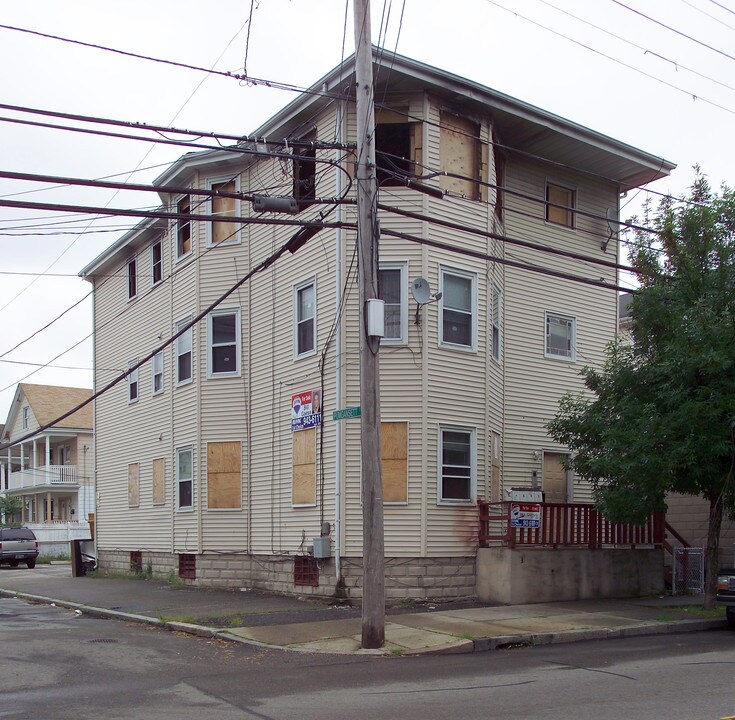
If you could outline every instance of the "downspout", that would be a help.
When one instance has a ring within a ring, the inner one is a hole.
[[[338,225],[335,234],[335,298],[337,319],[335,341],[335,408],[340,409],[343,405],[343,357],[342,350],[343,334],[340,314],[343,280],[343,229]],[[335,443],[335,568],[336,582],[338,586],[342,580],[341,563],[342,541],[342,514],[341,510],[343,475],[343,444],[344,422],[335,422]],[[337,104],[337,143],[343,143],[344,101]],[[341,170],[336,167],[336,197],[341,197],[343,191]],[[343,206],[338,203],[336,211],[336,221],[340,224],[343,220]],[[335,150],[335,154],[339,159],[339,150]]]

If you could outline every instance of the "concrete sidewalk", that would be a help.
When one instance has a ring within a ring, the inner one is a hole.
[[[378,651],[360,650],[361,621],[359,608],[332,607],[323,601],[306,600],[243,589],[236,591],[176,587],[162,581],[120,578],[90,577],[72,578],[70,567],[57,565],[28,571],[0,567],[0,596],[14,596],[35,602],[52,603],[92,616],[107,617],[145,623],[204,636],[292,650],[337,653],[419,654],[467,653],[520,645],[533,645],[701,630],[726,627],[725,617],[709,618],[697,616],[696,606],[702,606],[702,596],[564,602],[510,606],[491,606],[476,602],[389,608],[386,620],[386,645]]]

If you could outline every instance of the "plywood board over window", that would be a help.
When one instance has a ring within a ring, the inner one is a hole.
[[[382,422],[381,427],[382,468],[384,503],[406,503],[408,499],[407,484],[407,450],[408,424],[404,422]]]
[[[128,499],[130,508],[139,506],[139,463],[128,464]]]
[[[160,505],[165,504],[165,461],[163,458],[153,459],[153,482],[152,491],[153,499],[152,501],[154,505]]]
[[[212,222],[212,243],[216,245],[223,243],[232,242],[237,240],[237,232],[239,227],[237,223]],[[214,196],[211,201],[212,210],[212,214],[220,217],[225,216],[235,217],[236,213],[236,204],[237,200],[235,198]],[[221,192],[234,193],[237,191],[235,179],[227,182],[215,183],[212,186],[212,190]]]
[[[316,505],[316,428],[311,428],[292,433],[293,439],[293,465],[292,502],[293,506]]]
[[[441,112],[440,155],[441,171],[462,177],[441,177],[441,187],[452,194],[478,200],[482,197],[481,187],[477,181],[483,179],[483,168],[482,145],[479,138],[481,126],[475,121],[446,112]]]
[[[232,442],[212,442],[207,444],[207,489],[208,509],[239,509],[241,505],[241,442],[234,441]]]

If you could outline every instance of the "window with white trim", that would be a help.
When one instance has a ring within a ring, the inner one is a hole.
[[[189,254],[192,250],[192,226],[190,218],[179,218],[176,223],[176,255],[177,259],[181,258]],[[178,200],[176,207],[176,212],[180,214],[189,215],[191,212],[191,206],[190,197],[186,196]]]
[[[155,395],[162,393],[164,389],[164,355],[163,351],[160,351],[154,355],[152,359],[152,379],[153,383],[152,388],[152,394]]]
[[[193,357],[192,346],[193,334],[191,326],[176,339],[175,347],[176,363],[176,384],[181,385],[192,381],[193,373]],[[188,319],[177,324],[177,332],[179,331],[190,322]]]
[[[240,374],[240,309],[217,309],[208,315],[208,377],[236,376]]]
[[[128,363],[129,369],[127,382],[128,390],[128,402],[131,403],[137,402],[139,393],[138,390],[138,368],[133,368],[137,363],[137,358]]]
[[[239,234],[239,225],[234,222],[208,222],[207,227],[207,246],[219,246],[237,243],[240,241]],[[239,202],[236,198],[215,196],[209,199],[208,208],[211,215],[221,217],[233,217],[238,214]],[[229,179],[207,180],[207,189],[217,192],[235,193],[239,191],[237,178]]]
[[[29,406],[24,406],[22,409],[22,429],[29,429],[30,411]]]
[[[575,228],[575,216],[574,209],[576,202],[576,192],[573,188],[567,187],[546,181],[546,214],[545,218],[547,222],[572,228]]]
[[[501,362],[501,356],[502,338],[501,334],[502,310],[502,294],[500,290],[497,286],[493,285],[492,290],[492,357],[497,362]]]
[[[476,432],[474,428],[451,427],[447,426],[439,428],[439,489],[438,496],[439,502],[471,502],[476,493]]]
[[[462,271],[443,268],[440,271],[440,290],[442,294],[440,304],[439,341],[441,345],[476,350],[476,325],[477,310],[476,289],[476,274]]]
[[[300,357],[314,353],[316,345],[316,298],[315,281],[313,278],[294,287],[295,335],[295,356]]]
[[[193,450],[190,446],[177,449],[176,474],[177,502],[177,508],[180,510],[188,510],[193,508]]]
[[[155,285],[162,281],[163,277],[163,265],[162,242],[158,241],[151,246],[152,285]]]
[[[381,262],[378,274],[378,297],[384,301],[385,315],[385,334],[380,344],[405,344],[407,340],[408,314],[407,262]]]
[[[129,300],[135,298],[137,295],[137,263],[135,257],[127,263],[127,295]]]
[[[575,361],[576,329],[576,321],[574,317],[546,312],[545,317],[545,357]]]

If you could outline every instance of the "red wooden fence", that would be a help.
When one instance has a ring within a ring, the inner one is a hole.
[[[491,544],[500,544],[511,548],[518,546],[575,547],[584,546],[592,549],[623,546],[627,547],[646,546],[663,547],[665,538],[665,513],[654,513],[643,526],[629,523],[615,523],[608,520],[592,504],[570,503],[540,503],[540,528],[516,528],[511,526],[511,501],[492,503],[478,500],[479,516],[479,543],[481,547]]]

